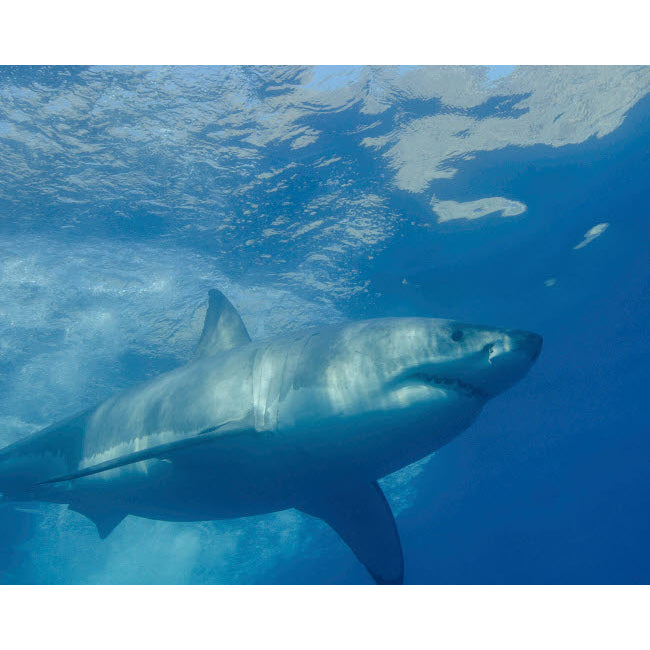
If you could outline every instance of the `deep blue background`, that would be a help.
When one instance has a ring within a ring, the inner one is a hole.
[[[489,243],[483,230],[470,228],[445,238],[445,247],[426,248],[416,234],[406,233],[402,246],[387,250],[376,273],[383,279],[385,292],[397,289],[404,274],[415,286],[409,300],[382,303],[382,310],[448,315],[471,321],[501,322],[537,331],[544,336],[544,352],[526,380],[490,404],[472,428],[439,452],[422,482],[415,507],[399,519],[407,562],[407,581],[425,583],[647,583],[650,579],[650,491],[649,487],[650,429],[646,402],[650,383],[649,307],[650,229],[650,102],[647,97],[631,111],[623,126],[608,137],[562,148],[538,147],[480,155],[444,187],[472,198],[489,192],[518,197],[528,205],[526,224],[530,237],[528,246],[508,247],[508,232],[517,225],[495,218]],[[592,224],[611,221],[607,235],[580,250],[571,250]],[[543,286],[545,277],[558,278],[554,287]],[[525,291],[531,276],[538,290]]]
[[[608,137],[558,149],[540,146],[480,154],[450,181],[444,180],[444,192],[473,199],[492,194],[517,197],[529,206],[525,218],[509,220],[492,217],[489,230],[471,223],[460,229],[454,224],[439,242],[423,238],[418,227],[406,227],[372,267],[370,277],[383,297],[367,309],[359,307],[359,316],[406,315],[447,316],[471,322],[490,322],[534,330],[544,336],[543,353],[525,380],[487,405],[483,414],[470,429],[439,451],[419,481],[415,506],[397,517],[406,558],[406,583],[489,584],[593,584],[646,583],[650,582],[650,490],[649,486],[650,428],[646,403],[650,378],[649,312],[650,226],[650,100],[648,96],[631,111],[622,127]],[[333,567],[298,566],[282,572],[285,582],[364,581],[362,571],[342,573]],[[591,225],[610,221],[608,233],[580,250],[572,250]],[[405,196],[394,200],[414,218],[430,219],[429,210]],[[523,227],[528,231],[525,245],[511,246],[511,233]],[[556,277],[556,286],[544,287],[543,280]]]

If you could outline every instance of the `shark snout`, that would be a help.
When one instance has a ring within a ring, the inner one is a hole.
[[[540,355],[543,341],[542,337],[535,333],[522,330],[508,330],[507,335],[510,349],[518,351],[526,355],[530,358],[531,363],[535,361]]]
[[[494,396],[502,392],[520,380],[529,370],[541,352],[542,342],[542,337],[535,333],[521,330],[506,330],[500,332],[493,341],[483,349],[487,352],[487,364],[478,366],[475,372],[474,381],[487,395]]]

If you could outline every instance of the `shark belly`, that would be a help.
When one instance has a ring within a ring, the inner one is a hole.
[[[410,407],[406,413],[399,409],[370,413],[342,415],[329,413],[319,416],[314,414],[316,400],[304,397],[304,411],[311,414],[279,431],[286,441],[287,446],[301,451],[301,462],[309,465],[312,475],[332,477],[354,474],[370,481],[382,478],[409,465],[438,450],[470,426],[479,414],[483,406],[482,402],[453,392],[439,391],[437,399],[431,400],[419,407]]]

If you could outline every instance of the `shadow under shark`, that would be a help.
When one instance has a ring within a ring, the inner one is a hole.
[[[437,450],[467,428],[475,419],[486,402],[522,378],[541,352],[542,337],[529,332],[491,328],[429,318],[387,318],[354,322],[252,343],[238,312],[220,291],[212,290],[203,331],[193,359],[188,364],[121,393],[87,411],[34,434],[0,451],[0,490],[7,500],[33,500],[65,504],[94,521],[103,540],[127,514],[176,522],[232,518],[297,508],[330,524],[379,583],[403,583],[403,556],[395,521],[377,480]]]

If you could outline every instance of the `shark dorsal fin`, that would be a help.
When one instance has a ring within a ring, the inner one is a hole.
[[[251,342],[250,337],[239,314],[227,298],[219,291],[214,289],[209,292],[209,300],[203,330],[194,355],[195,358],[212,355]]]

